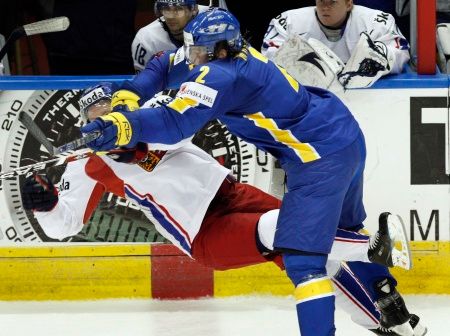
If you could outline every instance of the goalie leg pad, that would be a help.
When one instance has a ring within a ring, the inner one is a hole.
[[[274,60],[278,65],[286,69],[289,74],[296,80],[303,85],[312,86],[331,90],[333,89],[337,90],[342,88],[336,76],[344,67],[344,65],[337,55],[327,47],[319,41],[312,38],[306,40],[297,35],[293,35],[282,45],[275,55]]]

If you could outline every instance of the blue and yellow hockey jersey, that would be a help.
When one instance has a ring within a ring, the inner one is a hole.
[[[137,110],[142,127],[139,141],[172,144],[191,136],[210,120],[218,119],[225,124],[232,133],[270,153],[280,160],[282,164],[288,162],[310,162],[337,151],[351,144],[360,132],[358,124],[346,106],[332,93],[318,88],[302,86],[283,69],[277,66],[250,46],[233,58],[220,59],[188,69],[180,49],[176,54],[167,52],[149,62],[144,70],[132,80],[123,84],[121,88],[133,91],[144,100],[151,98],[154,94],[168,87],[181,86],[176,98],[163,107]]]

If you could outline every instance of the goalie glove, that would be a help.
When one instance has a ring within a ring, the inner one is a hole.
[[[346,89],[353,88],[360,88],[369,87],[375,83],[380,77],[389,73],[394,63],[393,57],[384,43],[379,41],[373,41],[367,33],[362,33],[360,38],[350,58],[345,67],[338,76],[340,82]]]
[[[54,208],[58,201],[58,192],[51,181],[44,175],[32,175],[34,176],[27,177],[21,191],[22,191],[22,197],[23,207],[27,210],[46,212],[50,211]]]
[[[335,91],[342,89],[342,87],[337,79],[337,75],[344,67],[343,63],[336,54],[318,40],[311,38],[306,40],[297,35],[291,35],[288,39],[280,48],[275,55],[274,59],[275,63],[286,69],[288,73],[302,85],[313,86],[330,90]]]

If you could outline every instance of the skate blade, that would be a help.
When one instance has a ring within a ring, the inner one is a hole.
[[[428,328],[421,326],[423,325],[418,324],[414,329],[414,336],[424,336],[426,335],[428,330],[426,329]]]
[[[412,260],[410,247],[406,232],[405,226],[402,218],[398,215],[390,215],[388,218],[388,224],[389,234],[392,240],[396,242],[396,247],[393,248],[392,253],[392,257],[393,265],[403,268],[407,270],[412,269]],[[398,244],[400,248],[397,247]]]
[[[395,332],[399,335],[406,336],[415,336],[414,331],[410,324],[409,325],[409,321],[408,321],[404,323],[405,324],[395,326],[389,329]]]

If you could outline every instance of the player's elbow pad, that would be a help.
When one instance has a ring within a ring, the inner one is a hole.
[[[116,107],[119,107],[120,105],[125,106],[128,110],[129,111],[133,111],[139,108],[139,103],[140,97],[135,93],[131,91],[127,90],[119,90],[114,93],[112,97],[111,104],[112,110],[114,111]]]

